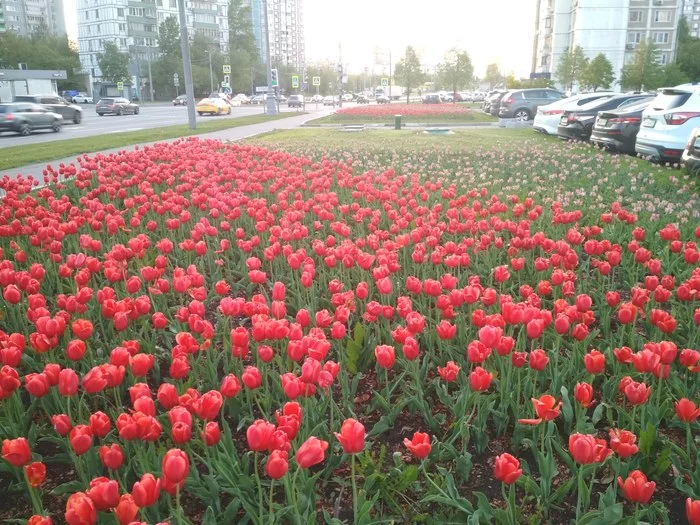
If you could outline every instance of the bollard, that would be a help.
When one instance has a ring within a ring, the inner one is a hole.
[[[401,123],[402,115],[395,115],[395,130],[401,130]]]

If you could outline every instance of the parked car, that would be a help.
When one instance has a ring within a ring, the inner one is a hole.
[[[295,107],[302,108],[304,104],[304,100],[302,96],[303,95],[290,95],[288,98],[287,102],[287,106],[291,108],[291,107]]]
[[[489,103],[489,109],[487,112],[493,116],[498,116],[500,109],[500,102],[508,92],[501,92],[496,95],[492,96]]]
[[[700,175],[700,127],[696,127],[691,134],[681,159],[686,170],[691,174]]]
[[[311,99],[312,102],[317,103],[322,103],[324,98],[323,96],[319,95],[313,95]]]
[[[226,100],[218,96],[211,96],[197,102],[196,109],[197,113],[201,116],[206,113],[212,115],[231,114],[231,107]]]
[[[79,92],[78,94],[72,97],[72,103],[77,104],[92,104],[93,102],[93,97],[89,95],[85,92]]]
[[[500,102],[500,98],[504,92],[500,90],[495,90],[490,92],[483,98],[482,109],[485,113],[490,113],[491,106],[492,100],[498,99]]]
[[[385,95],[378,95],[376,98],[377,105],[378,104],[388,104],[391,102],[389,97]]]
[[[353,101],[354,96],[350,93],[345,93],[344,95],[343,93],[342,100],[345,102],[349,102]]]
[[[653,95],[642,93],[627,93],[617,95],[600,100],[596,100],[580,107],[574,110],[566,110],[561,117],[557,132],[560,138],[569,139],[588,140],[591,135],[595,119],[598,112],[620,109],[634,105],[653,98]]]
[[[98,115],[102,116],[106,114],[113,114],[119,116],[126,114],[139,114],[140,110],[139,106],[125,98],[121,97],[114,97],[112,98],[103,98],[98,101],[95,107]]]
[[[174,99],[173,100],[172,102],[174,106],[183,105],[181,106],[186,106],[187,104],[187,94],[182,94],[184,95],[180,95]]]
[[[337,97],[331,96],[327,96],[323,98],[323,106],[330,105],[332,106],[338,103],[338,101]]]
[[[287,98],[285,95],[280,94],[276,99],[280,103],[286,103],[288,99]]]
[[[20,102],[18,103],[6,103],[0,104],[0,132],[15,132],[25,136],[30,135],[35,129],[50,129],[56,132],[60,132],[63,124],[63,117],[59,114],[50,111],[45,107],[32,103]]]
[[[439,94],[431,93],[430,94],[426,94],[423,98],[423,103],[426,104],[438,104],[442,102],[441,98]]]
[[[250,103],[250,99],[245,94],[241,93],[240,93],[236,95],[230,100],[235,101],[239,101],[241,105],[248,104]]]
[[[533,129],[538,132],[555,135],[557,134],[557,127],[565,110],[574,110],[582,106],[595,100],[599,100],[613,96],[614,92],[596,92],[577,95],[560,100],[544,106],[539,106],[533,122]]]
[[[257,105],[262,104],[264,104],[266,100],[266,95],[262,94],[263,95],[258,95],[254,96],[251,100],[251,104]]]
[[[635,154],[635,141],[640,128],[643,110],[651,103],[651,97],[640,103],[622,107],[616,110],[600,111],[595,119],[590,139],[592,143],[610,150],[622,153]]]
[[[513,90],[508,92],[501,98],[498,113],[499,118],[513,118],[519,121],[530,121],[536,114],[539,106],[549,104],[560,100],[564,98],[563,94],[557,90],[546,88],[540,89],[527,89]]]
[[[82,108],[74,104],[69,103],[63,98],[57,95],[19,95],[14,98],[14,102],[27,102],[41,105],[52,112],[63,116],[64,122],[71,121],[78,125],[82,120]]]
[[[362,94],[359,94],[356,100],[357,104],[369,104],[369,102],[370,102],[368,97]]]
[[[637,153],[654,161],[665,162],[679,162],[692,130],[700,124],[700,84],[688,84],[672,88],[666,88],[662,89],[643,113],[641,127],[636,140],[635,149]]]
[[[441,101],[446,103],[454,101],[454,97],[452,93],[442,92],[440,92],[439,95],[441,99]]]

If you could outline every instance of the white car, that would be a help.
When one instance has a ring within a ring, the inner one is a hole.
[[[611,92],[594,92],[590,93],[577,95],[560,100],[544,106],[539,106],[533,122],[533,128],[535,131],[553,135],[557,135],[557,127],[564,111],[573,110],[592,101],[610,97],[615,94]]]
[[[320,95],[314,95],[313,97],[312,95],[311,101],[315,103],[323,102],[324,97]]]
[[[675,163],[679,161],[694,128],[700,125],[700,83],[682,85],[671,88],[662,88],[642,114],[642,123],[636,138],[635,149],[638,154],[654,161]]]
[[[346,102],[351,102],[353,99],[353,95],[349,93],[345,93],[342,97],[342,100]]]
[[[92,104],[93,102],[93,98],[86,93],[84,92],[79,92],[78,94],[73,97],[73,103],[78,104]]]
[[[242,93],[239,93],[231,99],[233,103],[234,102],[237,101],[240,103],[237,105],[245,104],[249,104],[250,100],[248,96]]]
[[[338,98],[333,96],[327,96],[323,98],[323,106],[330,105],[332,106],[338,103]]]

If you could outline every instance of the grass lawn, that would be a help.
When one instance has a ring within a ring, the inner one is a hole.
[[[438,115],[420,114],[420,110],[426,107],[418,104],[408,106],[415,106],[419,110],[416,115],[406,110],[406,105],[396,105],[395,110],[390,106],[380,106],[376,108],[372,106],[354,108],[349,112],[342,111],[310,121],[305,126],[312,126],[324,124],[351,124],[364,123],[394,125],[394,114],[402,114],[402,123],[451,124],[490,123],[497,122],[496,118],[483,112],[479,109],[472,109],[467,111],[463,105],[456,106],[454,113],[448,112]]]
[[[576,206],[597,214],[616,201],[627,203],[637,212],[648,211],[653,219],[671,221],[674,214],[679,221],[697,222],[700,208],[700,183],[683,170],[652,164],[642,159],[605,152],[587,144],[565,142],[555,137],[538,134],[529,129],[482,129],[457,129],[453,135],[435,136],[412,130],[368,130],[356,134],[334,129],[304,129],[279,131],[253,138],[251,142],[319,160],[323,158],[352,159],[354,169],[375,170],[394,169],[405,175],[414,174],[435,176],[442,174],[446,180],[457,178],[459,188],[482,187],[502,195],[532,196],[543,200],[549,205],[559,201],[568,207]]]
[[[256,124],[270,120],[276,120],[299,115],[302,113],[281,113],[272,117],[264,115],[253,115],[230,119],[211,120],[204,122],[198,122],[195,130],[189,129],[188,125],[178,125],[127,132],[113,133],[102,135],[9,147],[0,150],[0,171],[41,162],[47,162],[74,155],[94,152],[136,144],[163,140],[224,130],[242,126]]]

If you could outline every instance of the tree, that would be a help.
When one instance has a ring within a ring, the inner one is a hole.
[[[644,40],[638,45],[635,54],[633,62],[624,66],[622,70],[620,82],[624,88],[636,90],[651,89],[655,89],[661,86],[664,82],[664,74],[663,69],[657,62],[657,49],[653,42]]]
[[[229,63],[232,69],[231,80],[231,87],[234,92],[243,92],[248,91],[255,77],[259,77],[259,82],[266,84],[266,70],[260,61],[253,31],[251,10],[250,6],[244,5],[242,0],[230,0],[228,12],[229,38]]]
[[[421,67],[420,61],[415,51],[412,46],[407,46],[404,56],[395,66],[394,75],[396,82],[400,85],[404,85],[407,89],[406,95],[407,100],[409,104],[411,89],[420,86],[423,82],[424,74]]]
[[[158,45],[162,57],[169,59],[181,59],[180,27],[177,18],[174,16],[169,16],[159,25]]]
[[[595,91],[599,88],[609,88],[612,84],[615,78],[612,64],[603,53],[600,53],[588,63],[580,74],[580,84],[583,89],[591,89]]]
[[[688,76],[684,72],[677,63],[670,63],[663,67],[663,75],[664,79],[663,84],[665,86],[675,86],[681,84],[687,83],[689,80]]]
[[[686,20],[684,16],[679,23],[679,29],[678,48],[676,62],[681,70],[690,80],[695,81],[700,80],[700,39],[691,37]]]
[[[104,52],[97,55],[98,64],[102,74],[102,78],[107,81],[114,82],[124,82],[129,80],[128,66],[129,62],[129,57],[127,53],[120,52],[116,43],[108,41],[104,43]]]
[[[504,78],[505,89],[516,89],[539,88],[553,88],[553,82],[547,78],[525,79],[516,79],[513,73]]]
[[[497,64],[488,64],[485,75],[484,80],[489,83],[489,87],[492,88],[503,80],[503,76],[500,71]]]
[[[558,81],[570,90],[572,89],[574,83],[580,82],[581,74],[587,66],[588,60],[585,56],[583,50],[579,45],[574,48],[567,50],[561,57],[556,68],[555,75]]]
[[[470,58],[467,52],[456,48],[452,48],[446,53],[442,63],[438,64],[438,70],[439,76],[443,85],[448,86],[455,95],[459,88],[464,88],[472,82],[473,78],[473,66]]]

